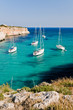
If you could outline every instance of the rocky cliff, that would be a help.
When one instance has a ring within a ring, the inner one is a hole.
[[[0,34],[0,40],[1,40],[5,39],[6,36],[17,35],[29,34],[29,32],[27,28],[22,27],[10,26],[4,25],[0,25],[0,32],[2,32]],[[3,33],[5,34],[1,34],[2,33]],[[3,36],[5,35],[5,37]]]
[[[8,84],[0,86],[0,110],[73,110],[73,80],[72,78],[68,79],[66,79],[62,78],[64,79],[60,79],[57,81],[53,81],[52,83],[42,82],[41,84],[37,85],[32,88],[24,87],[20,89],[17,89],[17,91],[11,90],[13,89],[9,88],[9,85]]]
[[[6,35],[5,33],[1,32],[0,33],[0,41],[4,40]]]

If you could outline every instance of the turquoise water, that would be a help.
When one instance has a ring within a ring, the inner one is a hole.
[[[12,81],[12,88],[15,89],[20,88],[24,86],[27,86],[32,87],[37,84],[43,81],[48,81],[49,83],[51,79],[55,79],[59,77],[72,76],[73,76],[73,28],[63,28],[61,29],[62,39],[62,44],[66,47],[67,51],[66,52],[62,52],[62,51],[56,49],[56,45],[58,41],[58,34],[59,29],[57,28],[47,28],[43,29],[45,30],[46,39],[42,39],[44,40],[44,45],[45,51],[43,55],[41,56],[35,57],[32,55],[34,50],[36,48],[30,45],[33,40],[34,36],[34,28],[29,28],[30,33],[29,35],[16,37],[14,41],[16,46],[17,46],[17,52],[12,54],[9,54],[7,51],[9,48],[11,44],[11,38],[7,38],[5,41],[1,42],[0,43],[0,85],[7,82],[11,85],[11,79]]]

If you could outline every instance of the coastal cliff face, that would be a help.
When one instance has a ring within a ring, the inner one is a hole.
[[[0,33],[0,41],[4,40],[6,35],[5,33],[1,32]]]
[[[22,27],[10,26],[1,25],[0,28],[0,41],[4,39],[5,39],[6,36],[16,35],[20,35],[29,34],[29,32],[27,28]]]

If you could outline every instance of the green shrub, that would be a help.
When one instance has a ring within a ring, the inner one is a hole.
[[[1,92],[0,94],[0,100],[3,100],[4,98],[3,94]]]
[[[29,92],[32,90],[28,87],[23,87],[22,90],[25,90]]]
[[[4,88],[3,92],[5,92],[3,93],[9,92],[9,88]]]
[[[64,95],[71,95],[72,94],[68,87],[60,87],[57,92],[62,93]]]
[[[4,84],[0,86],[0,90],[2,91],[2,93],[13,91],[12,90],[7,82],[6,85]]]
[[[61,83],[64,87],[73,87],[73,83],[69,82],[65,82]]]
[[[10,94],[15,94],[19,92],[15,91]]]
[[[36,86],[32,88],[31,87],[31,91],[36,92],[49,91],[54,91],[54,90],[53,86],[48,86],[50,85],[46,86]]]

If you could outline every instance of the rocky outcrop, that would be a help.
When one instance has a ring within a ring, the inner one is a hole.
[[[11,26],[1,25],[0,28],[0,41],[6,40],[5,39],[6,36],[18,35],[22,35],[29,34],[29,32],[27,28],[19,27]]]
[[[29,92],[21,92],[19,93],[18,93],[12,96],[12,101],[15,103],[21,103],[26,100],[31,93]]]
[[[6,40],[5,39],[6,34],[4,32],[0,32],[0,41]]]
[[[42,92],[31,94],[29,98],[25,101],[24,106],[24,107],[28,108],[25,106],[29,105],[29,107],[31,107],[33,104],[33,108],[42,109],[46,108],[47,107],[52,103],[57,103],[59,100],[59,94],[58,93],[54,91],[49,91],[51,92]],[[30,109],[31,108],[29,108],[29,109]]]
[[[31,92],[22,91],[19,93],[17,93],[13,95],[9,96],[9,98],[7,97],[8,98],[3,101],[0,101],[0,110],[13,110],[11,109],[16,110],[21,110],[19,109],[24,110],[22,109],[26,110],[30,110],[32,108],[36,109],[34,108],[39,109],[43,109],[49,106],[49,104],[53,103],[54,101],[55,103],[59,101],[59,94],[58,93],[54,91],[46,92],[33,93]]]
[[[0,26],[0,32],[2,32],[6,34],[8,36],[12,35],[16,35],[29,34],[29,32],[27,28],[20,27],[10,26]]]

